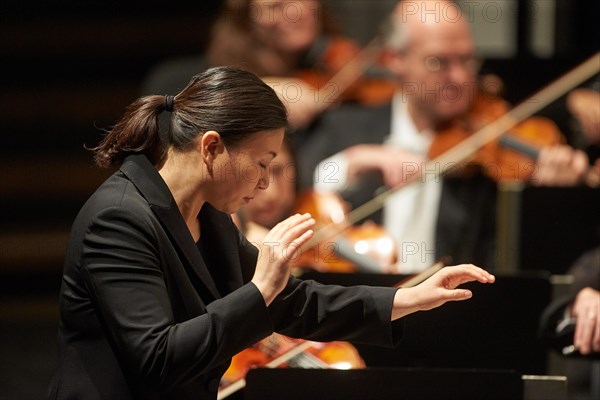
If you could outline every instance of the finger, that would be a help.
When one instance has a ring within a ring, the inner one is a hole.
[[[315,225],[315,220],[311,218],[311,219],[301,222],[297,225],[289,227],[287,230],[283,231],[279,238],[274,238],[272,239],[285,246],[289,246],[292,242],[300,237]]]
[[[574,154],[573,163],[573,168],[577,177],[581,176],[587,171],[589,163],[586,154],[580,151],[579,151]]]
[[[592,314],[585,314],[579,316],[576,326],[575,342],[575,346],[579,349],[582,354],[588,354],[590,351],[591,344],[594,331],[595,321],[595,316]]]
[[[309,228],[315,225],[316,221],[308,214],[305,214],[287,224],[282,231],[282,237],[290,237],[291,235],[294,239]]]
[[[546,167],[546,166],[550,165],[554,157],[554,148],[552,147],[545,147],[540,150],[538,157],[538,165],[542,167]]]
[[[278,223],[269,231],[269,235],[276,235],[292,220],[299,217],[297,216],[301,215],[297,213],[283,220]]]
[[[388,187],[395,187],[397,183],[397,180],[394,175],[394,171],[390,168],[387,167],[382,169],[384,184]]]
[[[556,146],[554,149],[553,160],[553,164],[554,168],[568,167],[571,163],[573,154],[568,147],[562,146]]]
[[[449,267],[445,268],[453,275],[453,278],[462,281],[461,283],[469,282],[474,280],[478,281],[482,283],[493,283],[496,277],[485,270],[472,264],[462,264],[453,267]]]
[[[558,146],[554,146],[549,148],[543,149],[543,152],[538,160],[538,173],[537,177],[538,181],[538,184],[544,185],[552,181],[553,177],[557,174],[557,170],[559,165],[565,165],[564,162],[565,152]]]
[[[592,343],[592,347],[595,352],[600,352],[600,318],[598,315],[595,320],[595,325]]]
[[[447,290],[444,296],[445,300],[448,301],[459,301],[466,300],[472,297],[472,293],[470,290],[464,289],[454,289],[452,290]]]
[[[287,246],[286,261],[289,261],[295,258],[300,251],[303,246],[314,234],[313,230],[309,230],[304,232],[301,236],[293,241]]]
[[[574,340],[573,342],[574,346],[582,352],[583,340],[583,334],[584,326],[583,328],[584,323],[582,318],[578,318],[576,324],[574,336]]]
[[[297,225],[303,221],[307,220],[311,218],[310,214],[308,213],[301,214],[297,213],[297,214],[287,218],[279,223],[274,227],[273,227],[269,233],[270,237],[277,239],[281,238],[291,227]]]

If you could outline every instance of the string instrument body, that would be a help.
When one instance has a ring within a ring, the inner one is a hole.
[[[301,269],[309,268],[322,272],[342,272],[346,273],[361,272],[385,272],[397,261],[397,247],[392,237],[383,227],[370,221],[358,225],[348,225],[342,232],[325,240],[316,240],[308,246],[291,262],[292,268]],[[317,192],[313,190],[307,190],[298,196],[295,211],[301,213],[310,213],[317,222],[316,230],[323,226],[343,224],[348,209],[341,196],[335,193]]]
[[[478,169],[490,178],[498,182],[513,181],[521,181],[530,178],[536,169],[535,160],[532,155],[515,148],[510,143],[521,143],[529,147],[538,149],[548,146],[564,143],[564,138],[554,123],[547,118],[535,117],[530,117],[515,125],[507,132],[495,140],[487,142],[474,151],[472,155],[462,162],[438,166],[443,170],[451,170],[450,176],[470,176]],[[470,110],[463,118],[459,118],[436,132],[428,154],[429,159],[434,159],[445,153],[450,149],[458,145],[483,127],[491,123],[509,112],[510,106],[506,101],[492,94],[479,92],[476,97]],[[511,140],[502,140],[506,136]]]

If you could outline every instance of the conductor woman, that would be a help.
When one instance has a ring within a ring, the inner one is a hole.
[[[311,236],[314,222],[310,215],[294,215],[275,226],[266,236],[260,253],[237,229],[229,216],[269,185],[268,166],[281,147],[287,122],[285,108],[272,89],[250,72],[230,67],[216,67],[194,77],[182,91],[174,96],[151,95],[139,99],[129,106],[122,118],[94,150],[96,162],[101,166],[121,166],[87,201],[74,222],[66,254],[60,297],[59,365],[50,389],[50,399],[216,399],[219,381],[233,355],[276,331],[289,336],[321,341],[338,340],[392,346],[401,338],[402,324],[395,321],[412,312],[434,308],[447,301],[468,299],[471,292],[456,287],[467,281],[493,282],[494,277],[478,267],[467,265],[445,268],[415,288],[403,289],[364,286],[348,288],[323,285],[290,277],[287,263]],[[170,131],[159,132],[158,115],[163,112],[170,113]]]

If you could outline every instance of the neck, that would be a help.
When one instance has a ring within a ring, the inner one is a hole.
[[[408,101],[407,109],[408,113],[412,120],[414,125],[418,132],[422,132],[426,130],[433,130],[434,126],[434,121],[420,108],[416,105],[414,101],[412,95]]]
[[[180,154],[174,154],[170,149],[164,164],[157,170],[169,188],[174,198],[179,210],[195,240],[199,239],[200,230],[199,223],[197,218],[200,211],[205,202],[205,198],[202,194],[202,185],[197,183],[201,181],[195,175],[190,173],[190,167],[194,161],[190,160],[184,153]]]

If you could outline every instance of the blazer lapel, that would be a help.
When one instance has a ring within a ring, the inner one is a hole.
[[[211,265],[218,265],[219,272],[222,276],[225,293],[229,293],[241,287],[244,283],[242,272],[242,267],[240,261],[240,253],[237,241],[237,232],[231,219],[230,216],[218,211],[211,205],[206,203],[201,211],[200,218],[203,233],[201,239],[208,250],[206,254],[208,261]]]
[[[188,273],[197,277],[198,283],[202,285],[205,291],[211,295],[213,300],[221,297],[212,278],[180,213],[169,189],[152,164],[142,155],[133,155],[126,158],[121,170],[139,190],[149,203],[152,210],[164,226],[166,231],[180,255]]]

